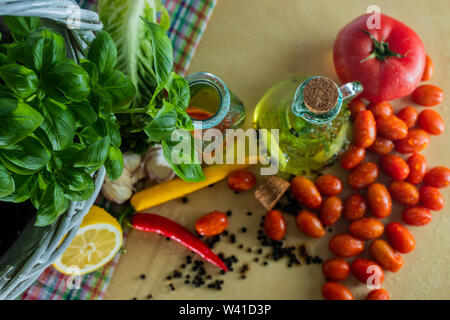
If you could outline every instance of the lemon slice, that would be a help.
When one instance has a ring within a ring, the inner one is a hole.
[[[77,275],[85,274],[93,271],[103,266],[113,258],[122,245],[122,229],[117,220],[103,209],[97,206],[93,206],[83,220],[78,231],[70,245],[65,251],[53,264],[56,269],[64,274]]]

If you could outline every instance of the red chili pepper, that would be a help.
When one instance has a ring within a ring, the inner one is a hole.
[[[225,271],[229,271],[228,270],[224,262],[204,243],[191,232],[181,225],[171,220],[161,216],[153,214],[148,214],[138,213],[133,216],[132,221],[132,225],[136,230],[157,233],[170,238],[178,242],[199,255],[204,259]]]

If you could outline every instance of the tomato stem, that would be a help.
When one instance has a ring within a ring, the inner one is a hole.
[[[359,62],[362,63],[373,58],[384,61],[386,58],[391,57],[395,57],[402,58],[406,56],[393,51],[389,48],[389,44],[387,42],[381,41],[376,40],[374,36],[369,32],[365,30],[361,29],[361,31],[365,33],[370,37],[373,42],[374,46],[374,50],[369,56]]]

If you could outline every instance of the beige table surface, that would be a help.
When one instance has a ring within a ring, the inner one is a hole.
[[[321,74],[336,78],[332,62],[332,46],[336,34],[346,23],[365,12],[368,6],[375,3],[381,7],[382,12],[399,19],[418,32],[435,64],[435,74],[431,82],[443,88],[445,92],[450,93],[450,22],[449,18],[450,0],[415,0],[378,1],[344,0],[220,0],[216,8],[192,62],[190,72],[208,71],[221,76],[228,85],[245,103],[248,114],[246,125],[250,127],[253,108],[258,100],[272,85],[290,76],[310,74]],[[252,263],[246,280],[239,280],[239,273],[233,272],[222,277],[225,281],[222,292],[182,285],[182,281],[174,282],[176,290],[171,292],[164,277],[172,270],[181,264],[188,251],[173,242],[167,242],[159,236],[132,231],[126,242],[126,252],[122,256],[104,299],[145,299],[149,294],[158,299],[321,299],[320,288],[324,281],[319,265],[308,266],[304,265],[288,269],[285,262],[271,263],[265,267],[260,264]],[[384,285],[395,299],[450,299],[450,187],[444,193],[447,204],[443,211],[434,214],[432,223],[424,227],[411,227],[417,242],[416,250],[404,256],[405,266],[397,273],[387,273]],[[238,241],[252,247],[257,247],[256,234],[260,218],[265,212],[253,197],[253,191],[236,195],[222,183],[190,195],[188,204],[183,204],[178,200],[153,208],[149,211],[170,217],[191,228],[198,217],[212,210],[234,210],[229,229],[237,234]],[[304,237],[296,230],[293,218],[287,216],[288,228],[288,242],[307,244],[312,252],[326,258],[331,256],[327,248],[328,239],[335,232],[349,227],[343,220],[325,239],[311,240]],[[443,165],[450,166],[450,131],[438,137],[432,137],[430,145],[424,152],[428,159],[429,166]],[[242,262],[251,262],[254,257],[223,240],[216,250],[236,254]],[[356,298],[363,298],[369,290],[354,280],[350,280],[345,283],[350,286]],[[450,129],[449,98],[444,104],[436,108],[443,116]],[[405,99],[393,103],[396,109],[412,101]],[[237,230],[245,225],[250,230],[244,235]],[[395,209],[391,219],[399,219],[399,208]],[[219,273],[214,268],[208,266],[208,272]],[[139,279],[140,274],[146,274],[146,280]],[[246,215],[247,211],[253,211],[251,218]],[[343,172],[335,171],[339,176],[344,177]]]

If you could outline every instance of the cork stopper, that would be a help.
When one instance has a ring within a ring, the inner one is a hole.
[[[333,108],[337,104],[339,95],[338,90],[334,82],[327,78],[321,77],[317,77],[312,79],[308,81],[303,90],[303,99],[304,103],[309,110],[317,114],[322,114],[327,112]]]

